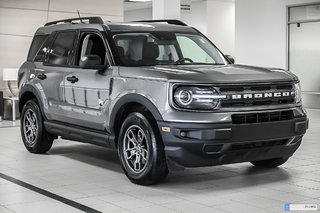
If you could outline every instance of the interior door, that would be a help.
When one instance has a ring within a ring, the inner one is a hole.
[[[109,99],[109,88],[112,71],[112,68],[104,69],[105,70],[79,68],[79,63],[80,59],[89,55],[95,55],[100,57],[101,61],[100,66],[107,65],[106,47],[105,42],[100,34],[96,32],[82,32],[79,41],[75,56],[75,68],[69,71],[64,79],[65,93],[65,120],[70,123],[99,130],[104,130],[104,122],[106,119],[106,114],[105,109],[108,109]]]

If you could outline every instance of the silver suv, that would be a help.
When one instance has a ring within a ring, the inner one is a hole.
[[[63,20],[48,23],[36,31],[26,62],[20,67],[19,74],[21,125],[21,133],[25,147],[32,153],[46,153],[51,147],[54,139],[58,137],[118,149],[119,156],[124,172],[132,182],[144,185],[159,183],[164,180],[169,171],[191,167],[208,166],[242,162],[248,162],[261,167],[276,167],[286,162],[299,146],[308,126],[306,111],[302,108],[299,81],[295,75],[288,71],[272,68],[264,68],[233,64],[233,57],[224,55],[203,35],[197,30],[177,20],[164,20],[123,23],[104,23],[98,16]]]

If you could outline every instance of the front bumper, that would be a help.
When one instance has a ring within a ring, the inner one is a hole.
[[[165,151],[168,165],[170,170],[182,169],[185,167],[193,167],[208,166],[235,163],[261,160],[284,157],[284,158],[292,156],[301,143],[302,137],[305,133],[308,127],[308,119],[305,115],[288,120],[272,122],[246,124],[218,123],[194,123],[172,122],[158,122],[159,127],[165,147]]]

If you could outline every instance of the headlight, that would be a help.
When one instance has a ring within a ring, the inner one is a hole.
[[[301,102],[301,88],[300,83],[296,83],[294,86],[295,94],[295,103],[297,103]]]
[[[182,86],[175,89],[173,94],[174,98],[174,102],[178,107],[183,109],[202,110],[210,110],[215,108],[218,104],[220,99],[222,98],[226,98],[226,96],[224,95],[219,95],[217,91],[213,88],[212,87],[198,86],[200,87],[194,86]]]

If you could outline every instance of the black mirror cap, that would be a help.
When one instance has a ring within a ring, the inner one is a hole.
[[[230,55],[225,55],[225,56],[231,64],[234,64],[235,63],[235,59]]]
[[[94,69],[102,66],[104,65],[101,65],[102,60],[100,56],[98,55],[87,55],[83,57],[82,57],[79,62],[79,66],[82,68],[90,69]]]

